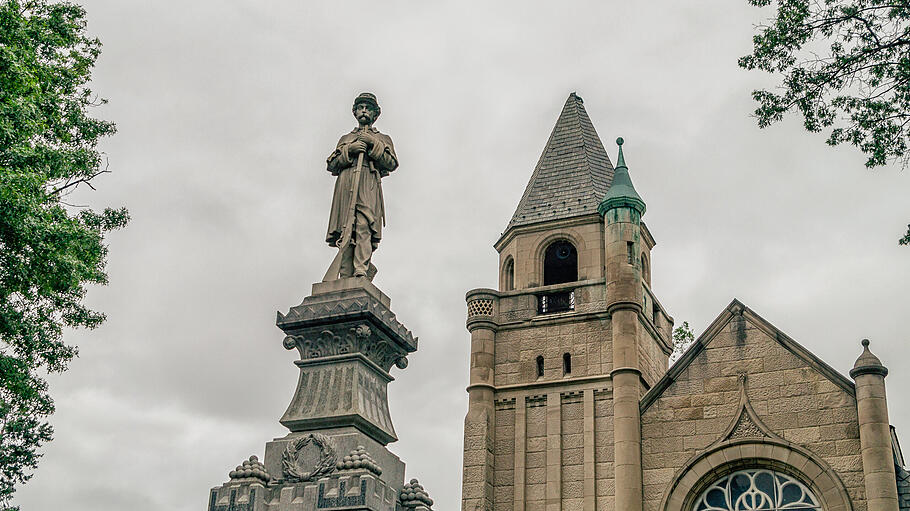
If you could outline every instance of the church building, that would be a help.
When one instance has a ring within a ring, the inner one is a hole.
[[[499,255],[499,289],[475,289],[467,293],[467,328],[470,333],[469,406],[464,426],[462,511],[724,511],[757,510],[894,511],[910,509],[910,480],[888,417],[884,367],[865,339],[857,349],[859,356],[848,377],[834,369],[740,301],[733,300],[672,367],[673,319],[652,289],[651,270],[655,241],[643,219],[647,205],[633,185],[620,140],[615,168],[585,111],[581,97],[570,94],[511,220],[495,247]]]

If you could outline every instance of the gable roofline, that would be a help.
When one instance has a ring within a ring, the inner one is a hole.
[[[656,242],[653,236],[647,226],[644,220],[640,220],[640,225],[643,239],[645,242],[649,250],[654,248],[656,246]]]
[[[788,336],[775,326],[734,298],[722,313],[715,319],[672,367],[665,374],[643,397],[640,404],[641,413],[645,412],[679,376],[731,320],[740,315],[758,329],[776,341],[793,354],[820,373],[843,390],[855,398],[855,386],[852,381]]]

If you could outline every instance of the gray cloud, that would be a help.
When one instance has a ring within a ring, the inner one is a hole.
[[[393,311],[420,339],[420,348],[390,387],[390,410],[401,441],[391,446],[444,510],[460,507],[461,425],[466,407],[468,349],[463,296],[470,287],[495,287],[497,258],[492,246],[511,216],[568,93],[577,90],[612,158],[615,137],[622,134],[633,181],[649,207],[645,220],[658,241],[652,264],[654,290],[678,323],[685,319],[699,332],[736,296],[844,374],[852,365],[864,336],[889,368],[890,415],[899,432],[910,436],[910,406],[897,390],[910,386],[905,322],[909,251],[895,244],[910,217],[907,175],[892,167],[869,172],[850,148],[831,149],[792,119],[766,130],[756,129],[749,92],[773,81],[736,68],[736,58],[749,50],[753,24],[768,14],[740,2],[672,2],[657,4],[610,2],[412,2],[354,3],[271,1],[132,2],[88,0],[89,29],[106,44],[95,74],[96,90],[111,101],[98,113],[117,122],[120,132],[104,144],[114,172],[78,198],[84,203],[128,205],[134,222],[110,237],[110,286],[91,290],[88,301],[108,314],[108,322],[96,331],[67,334],[82,351],[69,372],[51,379],[58,410],[52,421],[58,431],[32,481],[16,497],[23,509],[203,509],[210,487],[220,484],[234,466],[284,431],[278,423],[297,381],[292,353],[284,351],[273,316],[300,302],[331,260],[332,252],[322,243],[333,182],[323,166],[339,135],[353,127],[349,102],[362,89],[376,92],[384,110],[377,127],[393,136],[402,167],[384,182],[389,222],[377,259],[377,285],[392,298]]]

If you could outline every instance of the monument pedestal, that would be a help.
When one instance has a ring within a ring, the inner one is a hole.
[[[394,378],[388,373],[393,365],[407,367],[406,355],[417,350],[417,340],[395,317],[390,308],[390,299],[363,277],[343,279],[314,284],[312,294],[285,314],[277,313],[277,325],[286,335],[283,342],[286,349],[299,351],[300,359],[294,362],[300,370],[296,392],[280,421],[291,433],[266,444],[264,463],[253,457],[230,473],[231,481],[211,490],[208,511],[274,511],[351,510],[391,511],[403,508],[428,507],[426,503],[409,500],[407,494],[401,501],[401,492],[418,482],[404,483],[404,463],[385,446],[397,440],[388,410],[387,385]]]

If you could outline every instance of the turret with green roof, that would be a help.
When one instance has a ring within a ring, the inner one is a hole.
[[[646,337],[641,330],[645,314],[644,287],[642,279],[642,237],[641,216],[645,210],[645,204],[632,185],[622,151],[623,138],[617,138],[619,153],[612,183],[598,209],[604,220],[606,303],[612,319],[613,369],[610,374],[613,385],[614,411],[615,509],[642,509],[642,490],[640,416],[639,403],[643,390],[640,383],[643,373],[643,361],[640,357],[640,340]]]
[[[598,210],[601,215],[605,215],[608,210],[618,207],[631,207],[637,211],[640,217],[646,212],[646,205],[636,191],[632,183],[622,150],[623,138],[619,137],[616,142],[619,147],[619,153],[616,166],[614,172],[612,183],[606,195],[599,205]]]

